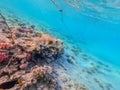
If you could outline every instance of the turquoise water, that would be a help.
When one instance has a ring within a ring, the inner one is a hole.
[[[23,17],[28,20],[35,23],[40,24],[47,25],[53,32],[57,32],[61,34],[62,35],[67,36],[66,39],[69,39],[74,42],[75,40],[75,43],[79,43],[80,47],[101,59],[108,62],[118,66],[120,65],[120,52],[119,54],[120,48],[120,8],[120,4],[119,0],[85,0],[78,2],[73,0],[73,3],[77,3],[75,4],[79,6],[79,8],[77,8],[64,2],[64,0],[56,0],[56,2],[59,6],[59,7],[63,9],[63,13],[60,13],[53,3],[49,0],[12,0],[12,3],[8,0],[4,0],[0,2],[1,6],[1,7],[5,7],[13,11],[14,12],[19,16]]]
[[[34,24],[39,27],[45,28],[45,30],[53,35],[58,38],[62,39],[65,43],[65,47],[69,47],[69,49],[65,48],[66,52],[74,56],[75,58],[75,66],[72,66],[68,64],[64,63],[66,67],[67,68],[72,70],[68,70],[69,76],[70,74],[72,78],[76,79],[81,82],[87,84],[91,89],[89,90],[120,90],[120,85],[119,87],[120,79],[120,71],[118,71],[120,66],[120,1],[118,0],[67,0],[72,2],[72,4],[64,1],[68,1],[66,0],[55,0],[57,5],[63,10],[63,12],[59,12],[58,8],[51,2],[51,0],[2,0],[0,3],[0,8],[3,13],[7,11],[24,20],[25,21],[29,22],[30,24]],[[78,50],[81,49],[88,55],[92,56],[89,61],[84,61],[81,55],[76,56],[69,50],[74,47],[77,47]],[[105,83],[110,83],[114,86],[113,87],[112,89],[103,88],[105,89],[98,89],[97,85],[93,83],[92,77],[97,77],[103,80],[100,81],[103,82],[105,87],[108,85]],[[91,69],[96,66],[96,67],[99,66],[99,71],[105,74],[101,74],[97,73],[90,75],[87,76],[83,71],[83,69],[86,70],[90,68]],[[105,71],[105,67],[99,62],[97,61],[101,61],[103,64],[107,64],[111,67],[107,67],[109,68],[111,72],[109,72]],[[91,66],[90,62],[95,64],[95,66]],[[70,71],[73,70],[73,73]],[[117,69],[115,68],[118,67]]]

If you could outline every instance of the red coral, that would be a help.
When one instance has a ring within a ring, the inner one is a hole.
[[[19,66],[21,68],[19,69],[24,69],[28,66],[28,62],[24,63]]]
[[[0,62],[2,62],[8,58],[8,55],[5,53],[0,52]]]
[[[10,44],[8,43],[0,43],[0,49],[9,49],[10,48]]]

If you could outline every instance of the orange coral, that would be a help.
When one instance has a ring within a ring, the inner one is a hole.
[[[43,34],[41,38],[39,40],[46,44],[50,44],[58,42],[56,41],[58,40],[54,38],[49,36],[50,35],[44,34]]]

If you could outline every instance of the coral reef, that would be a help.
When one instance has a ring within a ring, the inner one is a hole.
[[[2,14],[0,14],[0,88],[3,88],[4,90],[4,86],[2,85],[6,85],[14,81],[14,78],[16,81],[16,77],[19,80],[21,80],[21,84],[19,84],[17,80],[12,86],[14,87],[7,89],[14,90],[27,90],[27,88],[32,86],[36,84],[39,80],[39,83],[44,84],[45,87],[43,88],[54,88],[50,90],[52,90],[55,88],[56,88],[57,83],[57,79],[54,77],[52,73],[53,73],[52,67],[48,65],[51,62],[55,60],[60,57],[63,53],[64,52],[63,47],[63,43],[62,41],[51,36],[47,34],[38,32],[35,32],[34,28],[36,28],[32,25],[29,27],[23,26],[14,26],[9,27],[9,26],[6,22],[6,20]]]
[[[55,88],[57,85],[57,79],[56,78],[52,76],[52,71],[53,73],[52,67],[48,66],[36,66],[32,67],[30,71],[28,73],[22,72],[20,72],[20,71],[16,73],[11,76],[11,79],[18,78],[20,78],[22,80],[22,84],[16,87],[15,85],[12,89],[11,87],[11,90],[25,89],[26,90],[26,89],[31,87],[33,85],[37,85],[37,81],[38,82],[42,84],[44,84],[44,86],[46,86],[50,88]]]

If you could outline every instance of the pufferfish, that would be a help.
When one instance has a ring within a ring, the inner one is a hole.
[[[22,85],[23,84],[21,79],[16,79],[18,78],[11,80],[3,83],[1,84],[0,85],[0,90],[4,90],[12,88],[14,86],[16,85],[14,84],[19,84],[21,87]]]

